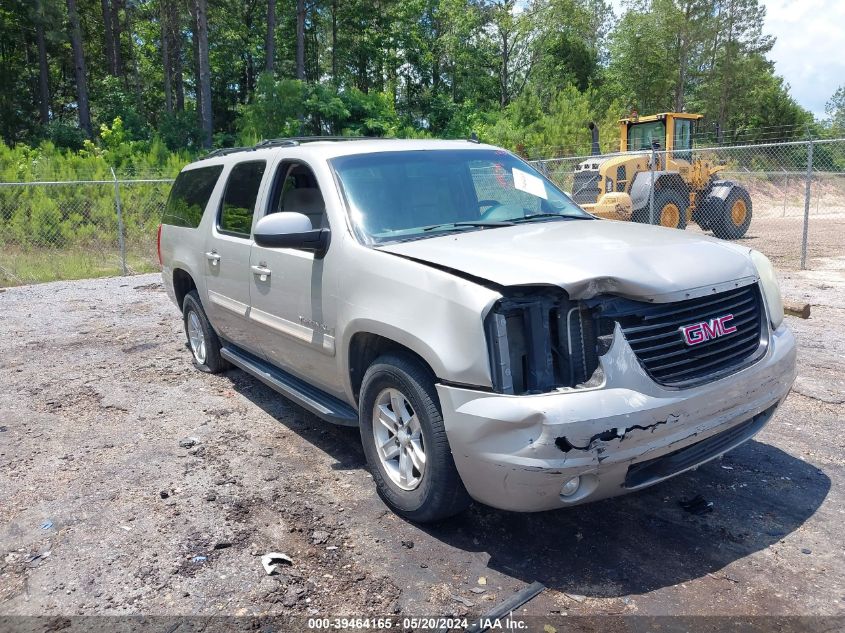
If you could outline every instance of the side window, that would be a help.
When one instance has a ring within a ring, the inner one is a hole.
[[[237,164],[230,173],[221,205],[218,223],[218,229],[223,232],[240,236],[249,236],[257,197],[260,185],[266,166],[265,161],[252,161]]]
[[[301,163],[286,162],[279,165],[276,172],[269,204],[266,214],[281,212],[295,212],[304,214],[310,219],[313,228],[322,228],[328,226],[324,201],[315,176],[309,167]]]
[[[191,228],[195,228],[199,226],[203,213],[216,183],[223,168],[222,164],[213,166],[194,169],[181,172],[177,177],[173,185],[161,220],[162,224]]]
[[[675,124],[673,144],[674,149],[673,156],[678,159],[691,161],[691,154],[690,150],[692,145],[691,140],[691,120],[675,120]]]

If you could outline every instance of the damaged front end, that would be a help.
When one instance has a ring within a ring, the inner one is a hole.
[[[442,383],[437,387],[455,463],[470,494],[479,501],[499,508],[521,511],[544,510],[593,501],[645,487],[706,462],[748,440],[764,426],[788,392],[795,377],[795,347],[793,335],[784,325],[771,331],[757,283],[751,279],[664,304],[600,294],[576,301],[555,287],[506,288],[485,319],[493,389],[486,392]],[[683,342],[685,324],[709,321],[726,312],[735,315],[736,331],[690,347]]]
[[[598,358],[608,350],[613,333],[614,324],[612,320],[598,317],[600,313],[577,301],[571,301],[561,289],[539,288],[504,289],[502,298],[495,304],[485,320],[493,387],[495,392],[514,395],[543,393],[564,387],[593,386],[600,385],[603,380]]]

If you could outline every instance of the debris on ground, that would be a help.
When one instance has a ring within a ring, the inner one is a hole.
[[[159,492],[159,494],[161,499],[166,499],[170,496],[168,491],[164,490],[163,490]]]
[[[487,590],[481,587],[473,587],[469,589],[470,591],[477,594],[482,594]]]
[[[330,536],[328,532],[321,530],[317,530],[312,533],[311,538],[314,544],[320,545],[321,544],[325,544],[328,540]]]
[[[193,437],[189,437],[184,439],[179,442],[179,446],[183,448],[192,448],[200,443],[198,439]]]
[[[812,553],[812,552],[813,551],[808,548],[802,548],[801,550],[802,554],[809,555]]]
[[[51,550],[46,551],[41,553],[30,554],[25,560],[25,564],[33,563],[47,558],[51,556]]]
[[[683,499],[679,501],[679,505],[687,512],[696,515],[703,515],[712,512],[714,508],[714,503],[705,499],[702,495],[699,494],[690,499]]]
[[[467,633],[482,633],[490,628],[491,623],[506,616],[531,600],[545,590],[545,586],[539,582],[534,582],[501,602],[495,607],[483,615],[466,629]]]
[[[414,546],[414,542],[411,540],[402,540],[401,543],[402,546],[408,549],[412,549]]]
[[[279,573],[281,566],[285,564],[289,565],[293,565],[293,560],[287,555],[283,553],[271,552],[261,557],[261,562],[268,576]]]
[[[719,580],[726,580],[735,584],[739,584],[741,582],[737,579],[732,577],[725,574],[721,576],[715,574],[710,572],[709,571],[706,575],[709,577]]]
[[[459,595],[451,594],[450,597],[453,601],[458,602],[465,606],[469,608],[475,606],[475,603]]]
[[[576,602],[581,603],[585,601],[586,600],[586,596],[579,594],[568,593],[564,593],[565,596],[570,599],[575,601]]]
[[[482,577],[484,576],[480,577],[479,576],[477,583],[479,585],[485,585],[487,584],[487,580],[486,577]]]
[[[198,555],[191,558],[192,562],[197,563],[203,563],[207,561],[207,557],[203,555]]]
[[[44,530],[48,530],[52,528],[53,526],[53,522],[49,520],[45,520],[39,525],[40,529]]]

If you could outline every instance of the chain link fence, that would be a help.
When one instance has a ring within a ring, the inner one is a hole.
[[[532,163],[590,211],[607,218],[666,225],[737,241],[764,252],[780,269],[845,268],[845,139],[722,147],[667,152],[653,148],[634,152],[537,160]],[[115,175],[112,179],[86,180],[43,179],[37,182],[0,182],[0,286],[157,271],[156,230],[173,180],[169,178],[122,178]]]
[[[537,160],[532,163],[590,211],[610,219],[657,224],[708,234],[742,243],[761,251],[781,269],[845,268],[845,138],[769,144],[698,148],[684,151],[665,151],[654,148],[632,152]]]
[[[110,180],[82,180],[78,181],[44,180],[33,182],[0,182],[0,287],[66,279],[75,279],[140,273],[157,270],[156,231],[173,180],[168,178],[122,179],[116,177]]]

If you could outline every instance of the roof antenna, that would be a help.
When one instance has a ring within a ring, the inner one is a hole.
[[[479,144],[478,134],[474,131],[472,133],[471,131],[470,139],[469,137],[468,141],[474,143]]]

